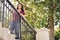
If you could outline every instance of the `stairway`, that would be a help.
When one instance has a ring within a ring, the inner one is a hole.
[[[10,34],[9,31],[9,29],[8,28],[4,28],[0,27],[0,40],[16,40],[15,37],[15,35],[14,34]],[[17,40],[19,40],[18,38]]]
[[[15,11],[17,14],[18,15],[19,25],[20,25],[20,35],[22,36],[20,37],[22,40],[36,40],[36,32],[34,29],[28,22],[27,20],[26,21],[25,18],[20,15],[20,13],[16,10],[16,8],[14,7],[14,4],[12,4],[10,0],[2,0],[0,2],[1,3],[1,6],[2,8],[1,9],[3,9],[1,13],[2,14],[2,17],[1,18],[3,19],[1,20],[3,23],[0,23],[0,40],[17,40],[15,39],[15,35],[14,34],[11,34],[9,33],[9,28],[4,28],[4,27],[8,27],[12,18],[12,15],[13,15],[13,11]],[[18,3],[21,3],[18,0],[16,0]],[[5,10],[5,9],[7,9]],[[4,24],[2,25],[2,24]],[[23,29],[25,29],[23,30]],[[4,14],[5,14],[5,15]],[[3,28],[2,27],[3,27]],[[27,35],[26,35],[27,34]],[[31,37],[32,36],[32,37]]]

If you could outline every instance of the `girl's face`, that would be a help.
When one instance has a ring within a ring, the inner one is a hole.
[[[18,4],[18,9],[21,9],[22,7],[22,5],[20,4]]]

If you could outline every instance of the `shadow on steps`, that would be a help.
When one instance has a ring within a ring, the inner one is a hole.
[[[4,39],[0,37],[0,40],[4,40]]]

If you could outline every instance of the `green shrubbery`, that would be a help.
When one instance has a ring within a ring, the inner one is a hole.
[[[60,28],[58,28],[57,31],[55,29],[55,40],[59,40],[60,38]]]

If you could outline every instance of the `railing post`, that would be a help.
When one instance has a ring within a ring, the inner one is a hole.
[[[34,40],[36,40],[36,32],[34,32]]]
[[[4,1],[6,0],[2,0],[3,5],[3,9],[2,20],[2,27],[4,27]]]
[[[21,21],[22,17],[20,15],[19,21],[20,19],[20,40],[22,40],[22,36],[21,27],[22,26]]]
[[[0,7],[0,23],[1,21],[1,5]],[[1,4],[1,0],[0,1],[0,6]]]

